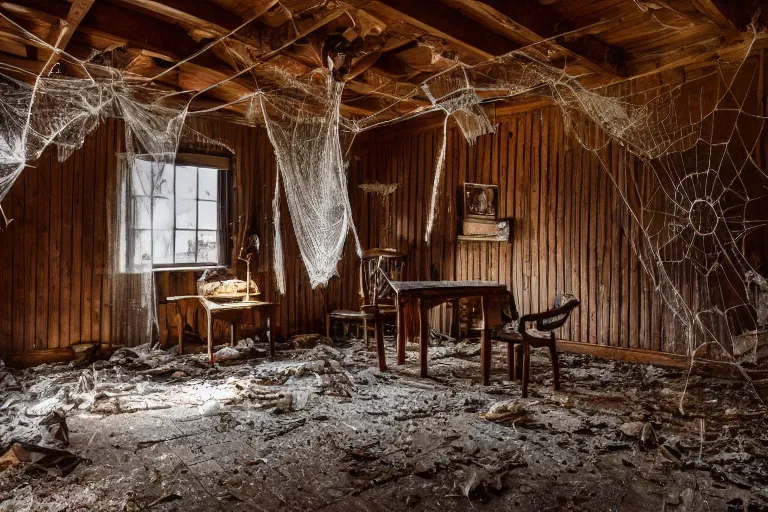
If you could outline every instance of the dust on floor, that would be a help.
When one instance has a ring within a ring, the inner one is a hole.
[[[114,511],[281,510],[442,510],[616,510],[633,511],[768,510],[768,437],[766,413],[742,380],[687,373],[678,370],[561,354],[562,390],[553,392],[548,355],[535,351],[529,399],[520,398],[520,383],[504,381],[504,360],[497,353],[492,386],[479,385],[479,345],[473,340],[430,348],[430,379],[418,378],[417,353],[409,352],[406,366],[394,366],[394,351],[388,346],[389,372],[377,371],[375,354],[354,341],[281,350],[275,360],[268,360],[263,345],[250,343],[220,352],[220,359],[235,358],[210,369],[203,354],[177,356],[173,350],[121,349],[109,359],[82,366],[51,365],[23,371],[0,369],[0,432],[4,452],[16,440],[15,450],[39,463],[19,463],[12,447],[0,465],[0,510]],[[62,447],[71,452],[69,466],[23,449],[41,445]]]

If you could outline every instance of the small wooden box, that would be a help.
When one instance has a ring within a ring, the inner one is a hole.
[[[492,239],[496,241],[509,241],[510,223],[508,220],[503,220],[488,222],[490,221],[464,220],[462,224],[462,233],[464,237],[477,237],[480,239]]]

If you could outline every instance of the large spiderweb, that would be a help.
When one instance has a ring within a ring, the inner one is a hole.
[[[753,98],[759,71],[751,55],[752,45],[730,63],[717,63],[710,76],[695,83],[657,88],[653,93],[628,93],[621,86],[589,91],[577,78],[543,60],[549,42],[538,43],[473,67],[458,63],[416,86],[393,81],[375,86],[381,109],[364,117],[341,116],[342,83],[334,82],[323,58],[318,55],[318,68],[305,75],[293,75],[268,60],[298,38],[294,37],[266,52],[244,45],[236,36],[251,20],[206,44],[200,51],[158,72],[155,81],[168,76],[181,65],[208,51],[227,55],[238,71],[235,75],[196,91],[174,91],[126,71],[118,49],[83,60],[54,48],[5,17],[20,37],[57,56],[81,78],[66,77],[52,73],[30,77],[28,72],[4,64],[0,68],[0,200],[27,163],[36,159],[47,146],[55,144],[62,160],[83,144],[86,135],[108,116],[125,120],[127,154],[143,153],[160,165],[173,159],[188,116],[246,105],[243,122],[266,124],[279,163],[274,201],[276,280],[283,283],[279,209],[281,182],[303,259],[313,286],[324,284],[334,274],[348,230],[353,229],[346,187],[345,145],[355,133],[428,112],[444,112],[444,140],[438,154],[426,231],[429,240],[445,157],[445,138],[449,118],[455,119],[469,143],[494,129],[481,104],[504,99],[545,96],[560,108],[570,132],[586,148],[594,153],[616,186],[631,223],[632,245],[661,298],[674,314],[684,334],[685,350],[692,358],[708,354],[748,365],[760,362],[768,320],[768,291],[764,254],[747,250],[765,232],[767,180],[761,153],[765,113]],[[235,83],[242,89],[222,105],[194,109],[194,100],[225,83]],[[619,172],[611,163],[610,152],[617,144],[628,150],[637,162],[633,172]],[[408,102],[426,97],[430,106],[404,109]]]
[[[684,344],[681,349],[693,359],[702,355],[741,363],[741,369],[768,361],[768,292],[764,243],[768,221],[768,178],[759,160],[766,116],[760,101],[761,71],[757,59],[751,56],[751,47],[763,34],[757,33],[742,55],[728,63],[718,62],[707,74],[689,84],[660,87],[652,93],[621,94],[618,86],[598,92],[584,89],[579,82],[524,52],[517,52],[474,67],[458,66],[427,81],[425,89],[449,88],[457,83],[453,97],[477,98],[480,93],[508,96],[538,94],[551,97],[563,113],[567,128],[584,148],[594,153],[619,192],[632,226],[625,226],[626,231],[640,234],[630,242],[663,301],[675,316],[676,333]],[[623,172],[611,162],[611,153],[617,144],[627,149],[636,163],[635,172]],[[435,169],[432,205],[426,231],[429,238],[443,161],[443,146]],[[485,126],[485,112],[464,108],[461,115],[474,117],[474,126]],[[468,77],[469,87],[456,77]],[[435,105],[442,108],[441,102],[431,96]]]

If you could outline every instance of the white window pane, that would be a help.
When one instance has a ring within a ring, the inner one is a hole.
[[[209,201],[199,201],[198,206],[198,229],[204,229],[215,230],[218,226],[217,209],[218,211],[217,203]]]
[[[190,199],[176,199],[176,225],[177,229],[195,229],[196,225],[196,209],[197,201]]]
[[[177,263],[191,263],[195,262],[196,244],[195,231],[186,231],[180,230],[176,232],[176,238],[175,261]]]
[[[153,221],[152,225],[154,230],[169,230],[173,228],[173,204],[172,200],[163,198],[155,198],[154,201]]]
[[[155,164],[155,179],[153,195],[170,198],[173,196],[174,184],[174,166],[162,164],[159,165]]]
[[[134,231],[134,238],[131,242],[133,245],[133,265],[137,267],[144,265],[151,265],[152,235],[151,230]]]
[[[214,200],[218,199],[217,190],[218,192],[218,181],[219,171],[218,169],[204,168],[198,168],[199,178],[199,199]]]
[[[216,231],[200,231],[198,234],[198,243],[197,262],[218,262],[217,240]]]
[[[197,196],[197,167],[180,166],[176,166],[176,198],[195,199]]]
[[[137,159],[134,160],[134,164],[131,170],[131,195],[152,195],[152,166],[150,162],[145,160]]]
[[[173,250],[172,241],[172,231],[168,230],[153,230],[153,263],[173,263],[172,250]]]
[[[137,197],[133,199],[133,226],[130,226],[136,229],[151,229],[152,225],[151,220],[151,201],[149,197]]]

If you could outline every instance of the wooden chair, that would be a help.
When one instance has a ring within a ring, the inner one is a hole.
[[[558,296],[553,309],[543,312],[525,315],[519,319],[518,332],[511,332],[507,333],[496,331],[491,332],[491,340],[507,343],[508,375],[510,380],[516,380],[518,361],[517,345],[523,345],[522,390],[522,396],[527,398],[527,391],[530,373],[530,347],[538,348],[545,347],[549,348],[553,368],[554,388],[559,390],[559,368],[554,331],[565,324],[573,310],[581,304],[577,298],[571,298],[564,304],[558,305]],[[529,323],[535,323],[535,329],[528,329]]]
[[[375,332],[378,321],[383,322],[387,320],[396,318],[396,310],[391,289],[386,284],[385,280],[381,277],[382,273],[391,279],[401,280],[406,255],[389,248],[376,248],[365,251],[361,259],[360,274],[360,295],[362,303],[359,311],[338,309],[333,311],[328,303],[327,292],[323,292],[326,300],[326,336],[329,337],[333,321],[362,323],[364,339],[368,348],[369,341],[368,333],[372,328]]]

